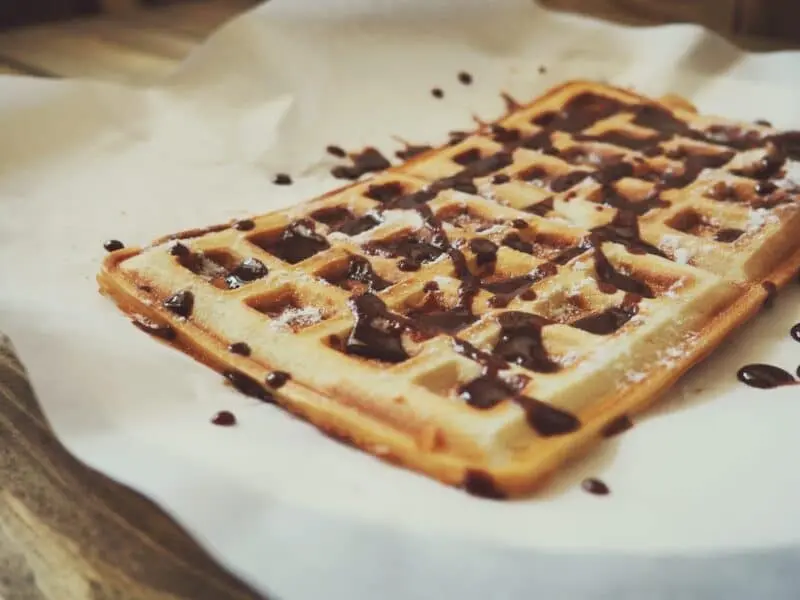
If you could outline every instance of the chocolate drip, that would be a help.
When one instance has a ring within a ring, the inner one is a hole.
[[[521,132],[517,129],[507,128],[498,124],[492,124],[490,127],[490,132],[493,140],[499,143],[513,147],[521,138]]]
[[[442,89],[437,87],[438,88],[432,88],[431,93],[435,98],[440,99],[444,97],[444,93]]]
[[[236,390],[248,396],[255,398],[264,402],[273,403],[275,398],[258,382],[247,375],[238,371],[226,371],[222,374]]]
[[[518,391],[510,383],[497,377],[495,373],[487,372],[483,372],[485,373],[466,384],[459,389],[460,397],[468,404],[474,408],[484,410],[495,407],[503,401],[514,396]]]
[[[507,183],[512,179],[507,174],[501,173],[497,173],[499,174],[494,175],[491,181],[492,184],[499,185]]]
[[[113,252],[124,248],[124,244],[120,241],[115,239],[112,239],[105,241],[103,245],[104,249],[108,252]]]
[[[615,159],[606,162],[602,162],[598,166],[598,170],[592,173],[591,177],[600,184],[610,184],[624,178],[634,176],[634,166],[622,160]]]
[[[598,479],[594,478],[587,478],[582,481],[581,486],[583,490],[589,493],[596,495],[606,495],[610,493],[608,486],[603,482]]]
[[[715,235],[715,240],[720,242],[727,243],[731,243],[735,241],[745,233],[743,230],[735,228],[726,228],[718,231]]]
[[[561,367],[550,358],[544,346],[542,335],[543,328],[553,322],[537,315],[514,311],[510,311],[499,314],[498,321],[501,327],[500,337],[494,349],[494,353],[511,363],[520,365],[530,370],[543,373],[554,373]]]
[[[268,373],[265,379],[266,383],[273,389],[278,389],[282,387],[291,379],[291,375],[289,373],[282,371],[274,371],[269,373]]]
[[[800,323],[796,323],[792,328],[790,332],[791,337],[796,341],[800,342]]]
[[[471,135],[471,133],[466,131],[458,131],[456,130],[448,132],[448,140],[447,144],[450,146],[456,145]]]
[[[408,312],[407,317],[417,324],[422,330],[441,331],[451,334],[459,331],[477,321],[478,317],[472,313],[469,307],[458,304],[451,308],[442,306],[436,298],[432,298],[421,307]]]
[[[273,179],[273,183],[277,185],[290,185],[293,183],[292,179],[288,174],[284,173],[277,173]]]
[[[405,148],[402,149],[395,152],[395,155],[399,158],[403,160],[408,160],[414,157],[427,151],[432,149],[432,146],[428,145],[414,145],[406,144]]]
[[[558,193],[563,192],[573,187],[592,175],[589,171],[576,170],[565,173],[550,180],[549,187],[552,191]]]
[[[501,92],[501,98],[503,99],[507,113],[510,113],[519,109],[522,108],[523,105],[510,95],[506,92]]]
[[[382,219],[374,213],[368,213],[360,217],[356,217],[353,213],[344,207],[335,206],[319,209],[309,215],[314,219],[325,224],[330,228],[332,232],[338,232],[348,236],[354,236],[369,230],[382,223]]]
[[[716,154],[692,154],[685,160],[682,172],[676,173],[669,171],[664,173],[658,185],[662,189],[672,189],[683,188],[694,182],[703,170],[720,168],[729,162],[734,156],[734,152],[723,152]]]
[[[249,231],[255,228],[255,222],[251,219],[242,219],[233,224],[233,228],[240,231]]]
[[[567,434],[579,430],[581,423],[577,417],[568,412],[527,396],[518,396],[514,399],[525,410],[527,423],[542,437],[550,437]]]
[[[737,169],[733,169],[732,172],[737,175],[759,180],[767,180],[776,175],[781,171],[785,163],[786,156],[773,144],[769,144],[766,151],[765,156],[754,163]]]
[[[621,194],[613,183],[606,183],[601,188],[599,194],[599,199],[600,203],[604,204],[635,215],[642,215],[655,208],[659,208],[670,205],[668,202],[663,200],[657,192],[653,192],[643,199],[638,201],[634,201]]]
[[[370,262],[364,257],[353,255],[350,258],[345,279],[353,282],[357,282],[365,284],[368,291],[373,292],[380,291],[390,286],[391,282],[383,278],[375,272]]]
[[[432,189],[421,190],[408,194],[403,195],[396,198],[384,206],[385,210],[417,210],[421,205],[426,204],[436,198],[439,190]]]
[[[451,188],[458,189],[465,184],[469,184],[476,190],[472,181],[477,178],[483,177],[512,164],[513,160],[511,153],[506,151],[501,151],[491,155],[471,162],[460,171],[453,176],[439,180],[433,183],[431,187],[435,189],[444,189]],[[477,193],[475,191],[468,193]]]
[[[269,252],[291,264],[296,264],[330,247],[326,239],[314,231],[314,222],[307,219],[301,219],[288,225],[274,246],[263,248]]]
[[[397,268],[404,271],[417,271],[422,265],[437,259],[444,253],[443,249],[422,239],[417,235],[410,235],[399,239],[371,241],[363,246],[368,253],[382,255],[394,258],[401,257]]]
[[[498,500],[506,498],[506,494],[497,487],[492,476],[484,471],[469,468],[466,472],[463,487],[466,492],[472,495],[483,498]]]
[[[517,386],[513,382],[498,379],[497,372],[508,368],[508,364],[500,356],[483,352],[467,342],[456,338],[453,342],[453,347],[456,352],[483,365],[484,370],[481,376],[460,388],[461,397],[476,409],[489,409],[509,397],[525,411],[527,423],[540,435],[546,437],[561,435],[575,431],[580,427],[580,421],[570,413],[556,408],[533,398],[518,393],[524,386],[526,379],[517,380]],[[541,319],[541,317],[524,313],[516,313],[528,318]],[[506,315],[515,313],[502,313],[501,319]]]
[[[390,363],[397,363],[405,361],[409,356],[402,344],[401,335],[408,325],[402,321],[399,316],[389,311],[383,301],[372,293],[367,292],[359,296],[351,297],[348,303],[354,318],[355,324],[345,344],[345,351],[350,354]]]
[[[755,184],[754,189],[755,193],[760,196],[767,196],[778,190],[778,186],[774,182],[768,181],[759,181]]]
[[[194,304],[194,297],[191,291],[186,290],[182,290],[163,301],[163,306],[175,314],[182,317],[187,318],[191,315]]]
[[[666,258],[665,254],[657,247],[645,241],[641,237],[637,212],[620,209],[610,223],[593,228],[587,243],[591,246],[598,247],[604,242],[611,242],[623,245],[631,252],[637,254],[647,253]]]
[[[224,410],[216,413],[211,419],[211,423],[218,426],[232,426],[236,424],[236,418],[234,414],[226,410]]]
[[[335,177],[341,179],[355,180],[368,173],[382,171],[390,167],[391,163],[376,149],[371,147],[367,147],[362,152],[351,154],[350,158],[352,162],[352,166],[341,165],[335,167],[331,170],[331,174]]]
[[[251,282],[264,277],[268,274],[268,269],[261,261],[255,258],[249,257],[240,262],[225,278],[226,283],[229,289],[237,289],[247,282]]]
[[[603,437],[612,437],[622,433],[632,428],[633,427],[633,423],[627,415],[621,415],[621,416],[611,421],[603,428],[602,433]]]
[[[404,194],[405,192],[405,186],[402,182],[396,181],[392,181],[380,184],[373,184],[369,186],[365,192],[366,196],[382,203],[386,203]]]
[[[598,278],[600,290],[606,293],[612,293],[618,289],[647,298],[654,298],[655,296],[652,290],[646,283],[628,275],[623,274],[614,267],[605,255],[598,244],[594,249],[594,254],[595,270]]]
[[[480,148],[469,148],[451,157],[452,161],[462,166],[466,166],[479,160],[482,158],[482,153]]]
[[[614,306],[608,308],[601,312],[584,317],[571,323],[572,326],[587,332],[598,335],[609,335],[617,331],[632,319],[638,313],[639,309],[638,305],[642,297],[631,294],[627,294],[621,306],[618,307]]]
[[[475,238],[469,241],[469,248],[475,255],[475,259],[478,266],[496,263],[497,258],[498,246],[488,239],[482,238]]]
[[[228,346],[228,351],[234,354],[245,356],[245,357],[250,356],[251,352],[251,348],[247,343],[243,342],[236,342]]]
[[[792,374],[776,366],[765,364],[751,364],[743,367],[737,372],[737,378],[743,383],[749,386],[761,389],[770,389],[782,386],[796,384],[797,382]]]
[[[340,158],[344,158],[347,156],[347,152],[339,146],[335,145],[328,145],[326,148],[327,153],[333,156]]]
[[[463,72],[459,72],[458,77],[459,82],[465,85],[469,85],[472,83],[473,79],[471,74],[467,72],[461,71]]]
[[[524,211],[544,217],[548,213],[554,209],[554,199],[552,196],[543,200],[528,206],[523,209]]]
[[[788,131],[767,137],[767,140],[775,145],[779,150],[783,154],[788,158],[795,161],[800,161],[800,131]]]
[[[519,234],[515,232],[510,232],[502,240],[501,244],[520,252],[527,254],[533,254],[533,245],[529,242],[523,240]]]
[[[168,324],[159,324],[144,318],[139,318],[135,317],[131,319],[132,324],[142,331],[148,334],[166,341],[173,341],[176,337],[176,331]]]

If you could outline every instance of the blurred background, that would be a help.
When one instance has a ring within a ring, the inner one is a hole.
[[[228,19],[258,4],[261,0],[0,0],[0,72],[56,77],[89,77],[139,84],[153,82],[164,76],[212,31]],[[552,9],[586,14],[618,22],[639,25],[673,22],[694,22],[709,28],[750,49],[758,50],[800,46],[800,0],[530,0]]]

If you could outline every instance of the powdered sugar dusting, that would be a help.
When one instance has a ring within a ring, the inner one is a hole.
[[[775,183],[779,188],[795,191],[800,189],[800,161],[791,160],[787,160],[784,165],[784,176],[780,179],[776,180]]]
[[[497,202],[498,200],[494,190],[493,186],[487,182],[483,182],[478,187],[478,191],[481,197],[485,199],[490,201]]]
[[[270,326],[276,329],[284,331],[304,328],[313,325],[322,321],[323,317],[322,311],[318,308],[314,307],[303,307],[301,308],[290,308],[281,313],[281,315],[270,322]]]
[[[567,367],[573,365],[579,359],[579,354],[575,351],[570,351],[563,355],[559,358],[559,362],[563,367]]]

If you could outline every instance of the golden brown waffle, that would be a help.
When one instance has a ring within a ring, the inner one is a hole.
[[[800,264],[800,194],[785,175],[798,151],[797,135],[697,115],[685,102],[649,100],[625,90],[573,81],[460,141],[426,153],[396,168],[293,208],[226,225],[169,236],[143,249],[121,249],[109,254],[98,277],[101,288],[142,328],[219,370],[242,392],[281,405],[324,430],[370,452],[486,497],[524,494],[620,418],[642,409],[761,306],[767,294],[787,281]]]

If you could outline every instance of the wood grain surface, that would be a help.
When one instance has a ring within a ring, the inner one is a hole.
[[[256,593],[217,565],[184,531],[150,501],[77,462],[55,439],[34,397],[23,370],[0,339],[0,597],[6,600],[163,599],[219,600],[259,597]],[[143,85],[162,78],[218,25],[256,3],[252,0],[231,0],[187,3],[131,13],[109,14],[89,19],[21,29],[0,34],[0,74],[24,74],[54,77],[90,77]],[[638,24],[672,21],[696,21],[720,32],[770,33],[790,30],[800,37],[796,21],[780,17],[793,0],[552,0],[540,0],[547,7],[590,14],[606,19]]]

